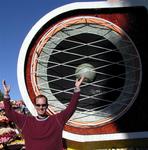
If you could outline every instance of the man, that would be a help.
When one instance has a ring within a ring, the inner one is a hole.
[[[62,111],[61,112],[51,116],[47,115],[46,110],[48,106],[47,98],[43,95],[40,95],[35,98],[35,107],[37,111],[38,116],[29,116],[24,114],[20,114],[14,111],[11,106],[9,92],[10,94],[10,86],[6,85],[6,83],[3,79],[2,85],[3,83],[4,95],[4,102],[6,115],[9,119],[17,124],[17,125],[21,130],[24,137],[25,141],[26,150],[63,150],[62,139],[62,132],[65,124],[72,115],[74,112],[76,108],[80,94],[80,86],[83,81],[84,77],[79,78],[81,79],[76,79],[75,86],[74,94],[73,94],[70,102],[66,109]]]

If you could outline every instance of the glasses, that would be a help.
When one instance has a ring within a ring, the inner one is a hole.
[[[41,107],[39,106],[45,107],[48,105],[46,104],[36,104],[37,107]]]

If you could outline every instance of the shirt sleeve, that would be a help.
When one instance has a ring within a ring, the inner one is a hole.
[[[21,130],[23,126],[26,118],[27,116],[26,115],[17,113],[12,107],[10,103],[10,97],[5,98],[4,96],[4,104],[6,116],[10,119],[8,120],[15,122],[13,123],[17,123],[16,124]]]
[[[57,113],[58,121],[59,119],[62,124],[60,125],[66,125],[64,124],[68,121],[75,111],[77,106],[79,97],[80,97],[80,91],[75,92],[77,91],[75,91],[71,98],[70,102],[66,109],[62,111],[58,114]]]

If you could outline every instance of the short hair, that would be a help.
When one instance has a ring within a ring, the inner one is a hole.
[[[37,96],[34,98],[34,102],[36,105],[36,99],[39,98],[45,98],[46,102],[46,104],[48,104],[48,100],[46,96],[41,94]]]

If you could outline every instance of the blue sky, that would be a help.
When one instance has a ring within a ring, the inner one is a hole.
[[[7,83],[11,85],[11,95],[12,99],[22,99],[18,86],[17,75],[17,64],[19,52],[24,39],[34,24],[47,13],[56,8],[72,2],[84,2],[87,0],[1,0],[0,7],[0,82],[4,79],[5,79]],[[143,0],[147,5],[148,7],[148,0]],[[0,89],[2,89],[1,82],[0,84]],[[89,0],[92,1],[97,1],[95,0]],[[136,2],[136,0],[133,1]]]

